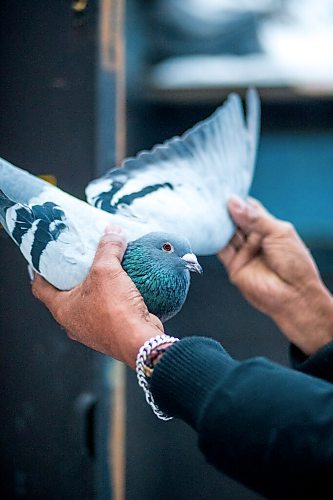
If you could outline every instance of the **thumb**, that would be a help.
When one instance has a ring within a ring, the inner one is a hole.
[[[108,225],[106,228],[97,248],[92,267],[94,267],[97,263],[101,261],[105,261],[109,263],[120,263],[126,250],[127,244],[125,234],[121,228],[117,226],[113,225]]]
[[[228,207],[230,215],[237,226],[246,234],[253,232],[260,234],[261,236],[265,236],[279,232],[280,232],[282,222],[271,215],[259,202],[252,197],[245,201],[233,194],[229,200]]]

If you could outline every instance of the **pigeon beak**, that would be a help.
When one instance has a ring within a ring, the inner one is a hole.
[[[203,269],[202,268],[198,262],[196,255],[192,253],[186,253],[182,258],[181,256],[182,260],[186,262],[186,268],[193,272],[195,272],[201,274],[203,273]]]

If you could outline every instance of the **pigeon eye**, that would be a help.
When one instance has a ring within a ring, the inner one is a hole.
[[[168,243],[164,243],[162,247],[163,251],[167,252],[169,253],[174,251],[173,245],[171,243],[167,242]]]

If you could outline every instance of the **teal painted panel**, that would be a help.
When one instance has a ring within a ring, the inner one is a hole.
[[[305,240],[312,246],[329,246],[333,248],[333,132],[307,132],[289,131],[284,133],[262,134],[256,171],[251,194],[259,199],[278,217],[292,222]]]

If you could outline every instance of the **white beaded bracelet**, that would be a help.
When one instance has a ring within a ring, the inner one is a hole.
[[[153,396],[150,390],[149,377],[147,376],[147,372],[149,368],[146,363],[147,359],[152,351],[158,347],[167,343],[173,343],[179,341],[179,339],[174,337],[163,334],[164,335],[158,335],[146,341],[140,349],[137,356],[136,363],[136,368],[137,378],[139,386],[143,389],[147,403],[150,405],[153,411],[158,418],[166,421],[171,419],[174,417],[171,417],[162,412],[156,404],[154,400]]]

